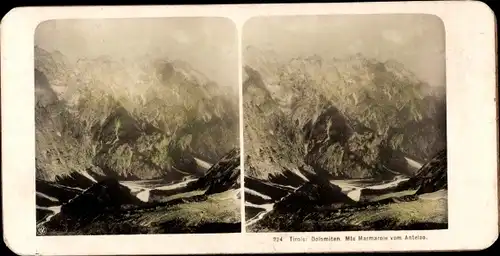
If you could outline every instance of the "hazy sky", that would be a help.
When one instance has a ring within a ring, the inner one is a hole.
[[[243,48],[252,45],[265,50],[272,50],[287,58],[299,56],[316,54],[324,56],[340,58],[359,53],[371,58],[376,58],[382,61],[393,59],[402,63],[408,69],[413,72],[421,79],[432,85],[440,86],[445,85],[445,34],[444,25],[438,17],[429,15],[415,14],[403,14],[399,15],[351,15],[317,16],[259,17],[248,20],[243,29]]]
[[[236,27],[232,21],[224,18],[158,18],[154,19],[111,19],[79,20],[62,20],[46,21],[39,26],[35,33],[35,44],[48,51],[57,50],[64,54],[71,60],[76,60],[83,57],[92,58],[104,55],[119,59],[123,58],[127,59],[147,54],[167,56],[171,59],[179,59],[188,62],[194,67],[219,84],[227,86],[238,86],[238,60],[237,45],[238,41]]]

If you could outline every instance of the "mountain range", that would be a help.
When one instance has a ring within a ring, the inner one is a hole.
[[[343,59],[316,55],[310,56],[299,56],[287,59],[270,50],[263,51],[255,47],[249,47],[244,50],[243,83],[243,98],[245,178],[245,202],[246,224],[248,232],[287,232],[416,229],[447,228],[446,195],[447,186],[446,149],[446,101],[444,86],[432,86],[423,81],[395,60],[381,61],[358,54]],[[409,211],[417,211],[416,215],[410,218],[404,214]]]
[[[401,64],[394,61],[381,62],[363,57],[359,54],[346,59],[324,58],[319,56],[299,57],[280,62],[273,58],[272,52],[262,52],[252,46],[245,52],[244,81],[244,131],[245,149],[247,161],[246,174],[263,179],[269,174],[287,169],[295,170],[304,164],[328,172],[332,177],[367,178],[388,174],[387,168],[398,173],[411,174],[417,170],[406,164],[406,157],[421,163],[427,161],[446,145],[446,110],[444,90],[440,87],[428,85],[417,78]]]
[[[239,231],[241,221],[239,217],[239,125],[237,96],[234,91],[223,88],[184,61],[148,56],[134,61],[115,59],[105,56],[92,59],[84,58],[72,62],[58,51],[50,52],[35,46],[35,86],[37,222],[44,233],[57,234],[65,233],[80,234],[134,233],[211,232],[213,228],[223,228],[230,232]],[[213,211],[211,215],[194,223],[190,217],[191,204],[199,204]],[[148,221],[138,223],[133,219],[140,217],[150,220],[162,211],[166,219],[155,224]],[[178,223],[169,229],[166,222]]]
[[[133,178],[159,178],[174,175],[186,166],[194,166],[195,157],[214,163],[233,148],[238,147],[238,104],[230,90],[221,88],[185,63],[180,61],[154,60],[130,66],[104,57],[91,60],[83,59],[74,64],[68,61],[58,52],[51,54],[40,48],[35,48],[36,54],[35,75],[36,98],[37,178],[51,180],[74,172],[90,170],[126,179]],[[127,69],[135,70],[129,73]]]

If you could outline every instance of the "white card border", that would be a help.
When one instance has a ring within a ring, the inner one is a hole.
[[[1,21],[2,137],[2,181],[4,241],[11,250],[20,255],[29,255],[160,254],[258,253],[407,251],[473,250],[487,248],[498,238],[497,177],[497,140],[495,21],[494,14],[488,6],[481,2],[472,1],[460,2],[437,2],[345,3],[323,4],[168,6],[25,7],[11,10]],[[306,235],[371,235],[416,234],[428,236],[428,241],[408,241],[307,243],[273,242],[273,237],[287,234],[257,233],[218,234],[81,236],[53,237],[35,237],[34,148],[34,115],[33,60],[34,30],[40,22],[51,19],[211,16],[231,18],[238,27],[240,35],[243,23],[252,16],[284,15],[370,14],[423,13],[436,15],[443,20],[446,32],[447,107],[449,171],[449,229],[434,231],[394,231],[310,233]]]

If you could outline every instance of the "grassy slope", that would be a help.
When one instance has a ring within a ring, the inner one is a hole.
[[[163,222],[175,219],[181,219],[185,222],[187,226],[195,226],[201,223],[213,222],[232,223],[237,223],[241,222],[240,215],[240,200],[234,195],[237,191],[231,190],[209,196],[207,200],[202,202],[196,202],[178,205],[168,210],[168,216],[159,216]]]
[[[418,170],[415,176],[393,187],[381,189],[362,189],[360,201],[353,204],[344,205],[324,204],[320,206],[314,206],[318,199],[314,200],[315,193],[309,193],[310,205],[299,201],[292,201],[287,203],[296,206],[294,211],[281,208],[276,208],[267,215],[260,221],[250,227],[250,231],[258,232],[281,231],[299,232],[304,231],[337,231],[360,230],[439,229],[447,228],[447,187],[446,179],[447,165],[446,150],[442,150]],[[333,193],[329,193],[329,197],[333,197]]]
[[[235,196],[236,190],[231,190],[225,192],[211,195],[206,198],[199,199],[192,195],[197,193],[185,194],[184,197],[179,196],[175,199],[183,198],[183,201],[171,199],[162,204],[153,205],[146,208],[137,208],[128,210],[124,210],[110,214],[103,214],[92,220],[90,224],[86,225],[75,230],[65,230],[51,231],[45,235],[93,235],[106,234],[169,233],[175,233],[208,232],[202,228],[210,230],[211,225],[217,228],[220,228],[220,232],[238,232],[233,230],[238,229],[241,221],[240,216],[240,200]]]
[[[69,204],[64,204],[60,213],[56,215],[49,221],[39,227],[49,229],[49,235],[86,234],[113,234],[146,233],[208,233],[217,231],[222,232],[236,232],[240,230],[240,202],[238,180],[240,174],[239,165],[239,150],[234,149],[209,169],[203,177],[189,182],[183,186],[176,187],[174,184],[170,190],[152,189],[163,193],[155,193],[154,199],[150,197],[148,202],[141,202],[133,195],[128,187],[121,185],[115,179],[109,179],[94,185],[84,193],[71,200]],[[99,207],[88,207],[98,203]]]
[[[416,201],[396,203],[385,205],[375,209],[365,210],[367,211],[352,214],[345,216],[343,221],[353,225],[370,226],[370,227],[379,222],[384,221],[390,223],[387,227],[387,229],[392,229],[401,226],[408,226],[415,223],[447,223],[447,202],[446,198],[436,200],[432,200],[420,199]]]
[[[295,211],[289,211],[276,208],[267,215],[259,222],[248,228],[254,232],[267,232],[290,231],[297,232],[311,231],[388,230],[431,229],[440,229],[447,228],[448,222],[446,178],[447,164],[446,149],[437,154],[417,172],[415,176],[393,187],[382,189],[366,189],[362,190],[360,201],[352,205],[337,206],[328,204],[321,206],[308,206],[300,203]]]
[[[414,201],[382,203],[379,204],[375,202],[365,206],[340,209],[334,209],[328,206],[309,210],[302,210],[295,213],[279,212],[274,211],[270,213],[261,220],[248,228],[248,232],[286,232],[331,231],[381,230],[394,230],[446,228],[448,223],[447,218],[447,198],[443,197],[428,199],[421,197]],[[391,195],[395,198],[400,198],[401,195]],[[404,194],[412,194],[410,190]]]

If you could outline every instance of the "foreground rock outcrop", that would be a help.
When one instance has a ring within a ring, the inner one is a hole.
[[[407,189],[415,189],[417,194],[422,194],[435,192],[443,189],[447,189],[447,150],[443,149],[434,156],[430,161],[423,165],[417,173],[406,182],[402,184],[399,188],[400,190]]]
[[[76,217],[89,218],[94,217],[98,214],[107,211],[113,211],[120,210],[122,206],[131,205],[141,205],[141,201],[131,194],[130,189],[120,184],[117,180],[111,179],[106,179],[90,187],[78,196],[61,206],[61,213],[64,215],[68,215],[72,217]]]
[[[206,174],[195,182],[189,185],[194,188],[205,189],[207,195],[212,194],[219,193],[231,189],[240,189],[240,152],[239,148],[235,148],[230,151],[215,164],[207,170]]]

